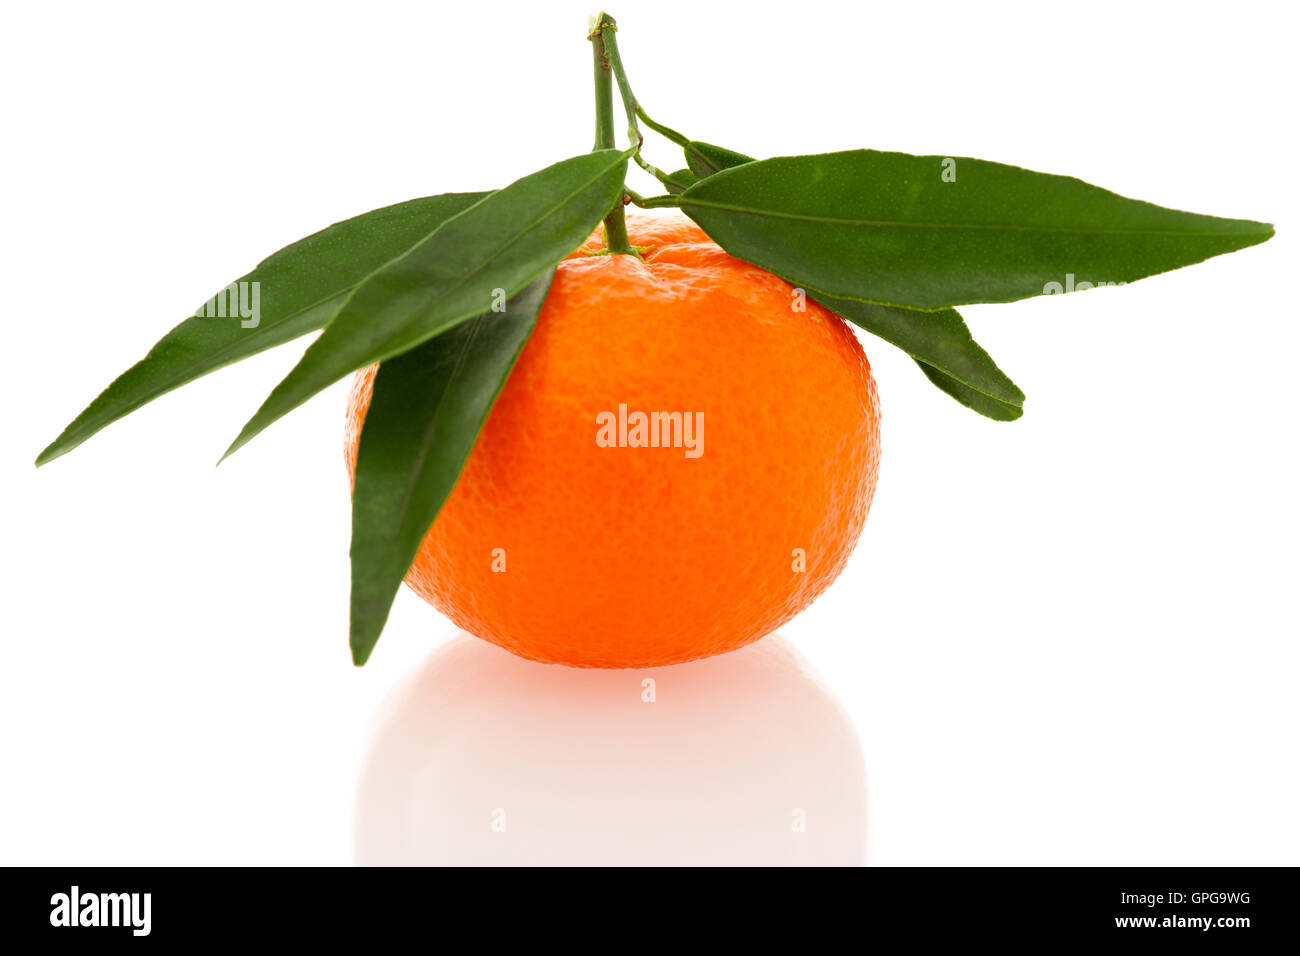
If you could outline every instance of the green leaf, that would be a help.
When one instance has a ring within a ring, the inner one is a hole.
[[[989,418],[1008,422],[1021,416],[1024,394],[996,365],[986,351],[975,342],[961,316],[952,308],[930,313],[810,292],[810,297],[858,326],[907,352],[935,385],[962,404]],[[714,172],[755,161],[752,157],[719,147],[693,141],[685,147],[689,162],[692,148],[700,153],[700,168]]]
[[[834,297],[824,293],[808,292],[811,298],[862,328],[907,352],[935,385],[967,407],[995,420],[1008,421],[1021,417],[1024,394],[996,365],[986,351],[975,342],[961,316],[953,309],[930,312],[906,309],[858,300]],[[692,148],[706,148],[713,160],[713,172],[755,161],[752,157],[707,144],[693,142],[685,148],[689,159]]]
[[[512,297],[582,243],[621,196],[629,151],[602,150],[565,160],[518,180],[448,221],[404,255],[388,264],[361,282],[295,368],[278,385],[222,457],[229,456],[259,432],[321,390],[360,367],[394,357],[490,309],[496,301]]]
[[[670,174],[664,184],[667,191],[672,194],[681,194],[698,180],[695,174],[690,169],[680,169]]]
[[[488,415],[533,328],[555,271],[550,269],[507,303],[504,312],[482,314],[380,365],[359,443],[353,499],[352,541],[351,646],[355,664],[364,665],[379,638],[398,589],[425,536],[455,484]]]
[[[809,292],[811,298],[869,332],[900,348],[922,364],[939,372],[963,386],[996,401],[998,408],[1023,405],[1025,395],[997,366],[987,352],[976,343],[960,314],[952,309],[930,312],[903,309]],[[982,412],[982,408],[970,406]]]
[[[918,360],[916,364],[932,383],[960,403],[984,416],[997,421],[1013,421],[1023,416],[1022,404],[1002,402],[968,386],[938,369]]]
[[[995,420],[1008,421],[1021,417],[1024,394],[997,366],[987,352],[976,343],[961,316],[953,309],[930,312],[906,309],[853,299],[838,298],[824,293],[808,292],[811,298],[857,325],[907,352],[935,385],[965,406]],[[714,172],[756,161],[752,157],[719,147],[693,142],[685,147],[689,161],[692,149],[706,150],[711,163],[699,167]]]
[[[699,141],[690,141],[683,148],[691,172],[702,180],[720,171],[755,161],[752,157],[711,144]]]
[[[1126,198],[1078,180],[980,160],[859,150],[756,161],[720,171],[690,187],[680,198],[681,207],[728,253],[790,278],[795,283],[830,295],[933,311],[962,303],[1009,301],[1045,293],[1053,282],[1124,283],[1262,242],[1274,234],[1270,224],[1192,214]]]
[[[38,466],[65,454],[106,426],[164,394],[213,371],[317,329],[325,325],[353,287],[375,269],[404,252],[444,222],[485,197],[488,193],[462,193],[420,198],[375,210],[334,224],[272,254],[234,283],[259,283],[258,319],[255,326],[240,317],[192,316],[173,329],[151,349],[147,356],[119,377],[83,411],[35,461]]]

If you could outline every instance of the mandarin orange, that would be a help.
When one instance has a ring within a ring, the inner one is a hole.
[[[603,254],[599,233],[559,265],[533,332],[405,579],[411,588],[463,629],[525,658],[583,667],[655,666],[687,661],[737,649],[771,632],[811,603],[843,569],[863,527],[875,487],[879,460],[879,399],[869,365],[850,326],[778,277],[726,254],[680,213],[644,212],[628,216],[629,235],[644,257]],[[374,367],[358,372],[349,401],[345,451],[351,473],[374,378]]]

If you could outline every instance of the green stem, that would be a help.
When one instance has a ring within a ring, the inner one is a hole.
[[[607,29],[612,30],[615,26],[613,18],[602,12],[597,18],[588,36],[592,43],[593,52],[596,119],[596,136],[593,151],[615,148],[615,139],[612,88],[613,75],[606,35]],[[636,255],[628,237],[624,213],[624,204],[621,198],[603,220],[603,231],[606,247],[611,254],[627,254]]]
[[[680,147],[689,148],[690,140],[682,134],[653,120],[638,103],[636,109],[636,115],[649,127]]]
[[[708,164],[709,160],[696,147],[695,143],[683,134],[669,127],[663,125],[655,121],[646,113],[639,103],[636,108],[637,115],[644,124],[662,135],[685,150],[688,155],[688,163],[692,156]]]
[[[618,85],[628,125],[628,136],[633,146],[639,149],[643,141],[637,122],[637,104],[631,90],[618,48],[616,38],[617,26],[614,20],[606,14],[602,14],[598,22],[598,28],[608,61]]]
[[[617,45],[616,34],[617,26],[614,20],[606,14],[602,14],[596,28],[600,34],[606,53],[608,61],[619,89],[628,125],[628,136],[634,150],[632,159],[642,168],[665,184],[669,182],[668,174],[659,169],[644,159],[639,151],[644,140],[638,125],[637,117],[644,114],[640,108],[631,89]]]
[[[646,198],[628,189],[627,194],[633,204],[643,209],[669,207],[680,208],[681,203],[677,196],[671,195],[664,195]]]

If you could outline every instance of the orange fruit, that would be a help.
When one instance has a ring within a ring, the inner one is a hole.
[[[765,270],[729,256],[688,219],[674,212],[630,214],[628,235],[645,256],[601,255],[599,234],[560,264],[532,334],[405,580],[412,589],[466,631],[528,659],[585,667],[641,667],[677,663],[737,649],[769,633],[810,604],[841,572],[860,534],[874,492],[879,458],[879,400],[869,364],[847,323]],[[374,367],[358,372],[349,401],[345,456],[351,472],[374,378]],[[681,413],[680,421],[658,417],[659,447],[639,445],[652,437],[637,413]]]

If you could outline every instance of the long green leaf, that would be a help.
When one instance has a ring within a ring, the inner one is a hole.
[[[1022,406],[1025,395],[997,366],[987,352],[976,343],[960,314],[954,309],[924,312],[834,297],[818,293],[809,293],[811,298],[869,332],[902,349],[919,362],[996,401],[999,414],[1006,414],[1001,405]]]
[[[580,245],[622,194],[628,152],[603,150],[567,159],[521,179],[451,219],[400,258],[377,271],[358,286],[294,369],[281,381],[222,457],[229,456],[262,430],[324,388],[360,367],[394,357],[491,308],[495,301],[510,298]]]
[[[353,500],[352,542],[351,645],[355,664],[364,664],[380,636],[395,596],[425,536],[454,485],[490,411],[533,328],[555,271],[551,269],[529,284],[498,313],[486,312],[380,365],[359,444]]]
[[[1044,293],[1069,277],[1092,284],[1128,282],[1262,242],[1274,234],[1270,224],[1192,214],[1126,198],[1075,179],[980,160],[861,150],[755,161],[720,171],[685,190],[680,205],[725,250],[821,293],[932,311],[965,303],[1010,301]]]
[[[100,430],[156,398],[213,371],[324,326],[354,286],[375,269],[412,247],[446,220],[484,198],[488,193],[463,193],[421,198],[378,209],[334,224],[274,253],[234,283],[258,283],[259,295],[257,325],[239,317],[191,316],[162,338],[141,361],[120,376],[73,421],[36,459],[39,466],[68,452]]]

